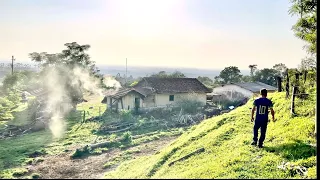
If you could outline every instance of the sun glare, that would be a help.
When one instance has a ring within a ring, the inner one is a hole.
[[[164,0],[160,1],[156,0],[118,0],[112,2],[112,10],[118,19],[115,21],[119,22],[123,22],[120,24],[125,27],[127,32],[131,35],[136,36],[152,36],[164,32],[164,28],[174,24],[179,18],[179,14],[181,7],[182,1],[178,0]]]

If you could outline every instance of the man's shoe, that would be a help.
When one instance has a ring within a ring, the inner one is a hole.
[[[260,144],[259,143],[258,148],[263,148],[263,146],[264,145]]]
[[[256,146],[257,144],[258,143],[254,141],[250,144]]]

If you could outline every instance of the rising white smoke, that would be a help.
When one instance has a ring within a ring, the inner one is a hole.
[[[90,75],[88,70],[82,69],[78,67],[76,67],[73,71],[74,78],[72,80],[72,84],[76,87],[80,87],[80,88],[88,91],[97,95],[103,96],[103,90],[100,88],[98,88],[99,84],[99,81],[91,76]]]
[[[121,87],[120,81],[119,83],[114,77],[110,76],[104,76],[103,83],[108,87],[113,87],[113,89],[110,89],[104,92],[106,93],[103,94],[107,95],[111,95],[116,93]]]
[[[69,113],[72,108],[70,93],[68,90],[68,85],[74,88],[75,91],[79,91],[81,93],[84,91],[88,91],[97,95],[102,96],[102,89],[98,87],[99,81],[91,76],[90,77],[89,71],[79,68],[70,69],[65,67],[59,66],[55,66],[53,67],[48,67],[42,74],[42,81],[44,87],[48,92],[46,99],[46,107],[45,111],[50,118],[49,123],[49,128],[53,134],[54,138],[60,138],[64,134],[66,127],[66,123],[64,120],[65,115]]]
[[[120,82],[117,81],[114,77],[110,76],[104,76],[104,78],[103,83],[108,87],[114,87],[116,90],[120,88],[121,86]]]

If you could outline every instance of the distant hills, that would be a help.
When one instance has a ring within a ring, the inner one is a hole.
[[[171,73],[177,70],[181,72],[186,75],[186,76],[191,78],[195,78],[199,76],[206,76],[212,79],[219,74],[221,70],[219,69],[214,69],[210,70],[206,69],[188,68],[177,68],[157,67],[139,67],[131,66],[127,68],[127,74],[128,76],[132,75],[134,78],[138,77],[142,77],[163,71],[170,73]],[[102,65],[104,66],[99,65],[101,66],[98,66],[101,72],[102,73],[104,74],[117,75],[119,72],[122,77],[126,72],[125,66],[108,66]],[[242,74],[246,75],[250,74],[249,70],[241,70]]]
[[[162,67],[144,67],[132,66],[128,66],[127,69],[127,75],[129,76],[133,76],[134,78],[147,76],[152,74],[157,73],[160,71],[165,71],[169,73],[171,73],[177,70],[181,72],[186,75],[186,76],[191,78],[195,78],[199,76],[206,76],[212,79],[220,73],[221,69],[214,69],[210,70],[206,69],[188,68],[178,68],[172,67],[174,68]],[[99,68],[101,73],[116,76],[119,72],[122,77],[126,72],[126,70],[125,66],[117,66],[105,65],[101,65],[97,64],[98,68]],[[241,70],[242,75],[248,75],[250,74],[249,70]],[[0,60],[0,63],[11,63],[11,61],[5,60]],[[31,63],[20,62],[26,64],[34,65],[35,63],[31,62]]]

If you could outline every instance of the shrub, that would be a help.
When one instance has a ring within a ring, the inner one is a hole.
[[[131,143],[132,141],[132,135],[130,131],[128,131],[124,133],[123,134],[121,138],[121,142],[127,143]]]
[[[30,165],[33,163],[34,159],[35,158],[27,158],[24,162],[25,164]]]
[[[104,168],[106,169],[109,168],[117,163],[116,161],[112,161],[110,162],[106,162],[108,163],[104,164]]]
[[[110,137],[110,141],[115,141],[117,137],[117,135],[115,134],[111,134]]]
[[[122,121],[129,121],[133,119],[133,116],[130,110],[121,110],[119,113],[120,116]]]
[[[7,99],[13,103],[15,105],[16,105],[21,101],[21,97],[20,93],[12,93],[14,92],[10,93],[9,94],[7,97]]]
[[[198,108],[203,106],[203,103],[199,101],[195,100],[193,100],[185,99],[180,101],[177,103],[177,107],[178,106],[183,109],[184,112],[187,113],[193,114],[198,112],[199,111]]]
[[[40,178],[40,174],[36,173],[32,173],[31,176],[32,179],[36,179]]]
[[[16,168],[12,174],[14,177],[19,177],[24,175],[28,173],[28,170],[24,168],[17,168],[17,170]]]
[[[76,151],[72,154],[71,158],[73,159],[80,158],[89,154],[90,153],[90,149],[89,146],[85,146],[84,148],[80,149],[76,149]]]
[[[43,162],[44,160],[45,159],[38,157],[40,158],[36,158],[34,162],[37,163]]]

